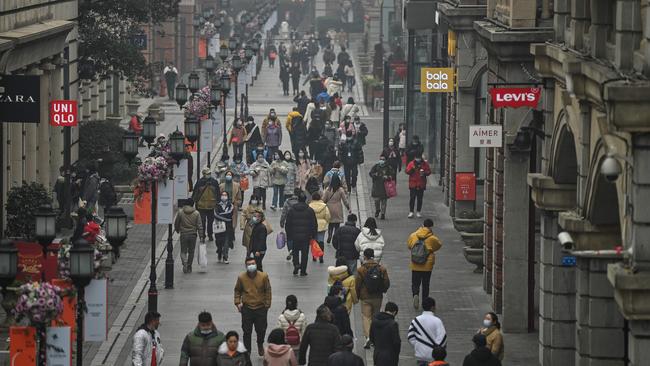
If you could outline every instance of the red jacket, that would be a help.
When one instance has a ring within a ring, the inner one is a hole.
[[[134,132],[137,133],[141,133],[141,132],[143,129],[137,117],[138,116],[132,116],[129,125],[129,129]]]
[[[413,159],[408,165],[405,171],[406,174],[409,175],[409,189],[426,189],[427,176],[431,175],[431,171],[429,165],[426,161],[422,160],[419,164]]]

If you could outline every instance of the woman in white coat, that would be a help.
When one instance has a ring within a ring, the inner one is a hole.
[[[341,118],[342,120],[345,116],[349,116],[352,118],[358,115],[360,111],[359,106],[355,104],[354,98],[350,97],[349,97],[346,104],[343,105],[341,112]]]
[[[280,315],[278,319],[277,327],[282,329],[286,333],[290,325],[292,325],[298,330],[300,334],[300,339],[303,336],[307,323],[305,314],[297,307],[298,304],[296,295],[288,295],[286,298],[286,306],[284,310]],[[299,349],[300,344],[296,345],[291,345],[295,352]]]
[[[383,236],[381,234],[381,230],[377,229],[377,225],[375,219],[371,217],[367,219],[362,229],[355,242],[356,249],[360,254],[360,258],[363,258],[363,250],[370,248],[374,250],[374,259],[378,262],[380,262],[382,257],[384,245],[385,245]]]

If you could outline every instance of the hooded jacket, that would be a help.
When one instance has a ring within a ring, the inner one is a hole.
[[[384,245],[385,245],[383,236],[381,234],[381,230],[376,229],[377,234],[375,235],[371,234],[369,228],[363,227],[355,242],[355,247],[358,252],[361,255],[365,249],[369,248],[374,250],[374,258],[377,262],[381,261]]]
[[[473,350],[465,357],[462,366],[501,366],[501,362],[488,348],[484,347],[480,347]]]
[[[288,163],[282,160],[274,160],[270,166],[270,173],[271,183],[274,185],[286,185],[288,178]]]
[[[349,349],[343,349],[329,356],[327,366],[364,366],[363,359],[359,356],[355,354]]]
[[[355,277],[349,274],[347,265],[337,266],[339,267],[331,266],[328,267],[328,289],[337,281],[341,281],[341,283],[347,292],[345,302],[345,306],[349,314],[350,313],[354,304],[358,303],[359,300],[357,295]]]
[[[321,200],[316,201],[312,200],[309,204],[309,206],[314,212],[316,216],[317,222],[317,231],[322,232],[327,230],[330,218],[330,213],[328,208],[326,204]]]
[[[228,350],[227,343],[223,342],[218,350],[216,366],[250,366],[251,364],[250,357],[245,347],[242,342],[239,342],[238,347],[233,357],[228,354]]]
[[[327,296],[324,301],[324,304],[329,308],[333,315],[333,324],[339,329],[339,334],[343,335],[347,334],[348,335],[353,336],[353,332],[351,328],[350,319],[347,309],[344,304],[343,300],[337,296]]]
[[[272,147],[277,147],[281,145],[282,141],[282,132],[281,125],[277,124],[270,124],[266,130],[265,142],[267,146]]]
[[[150,366],[152,362],[153,346],[156,342],[156,352],[157,364],[160,365],[163,359],[164,351],[160,341],[160,333],[156,330],[152,332],[145,327],[143,324],[136,332],[133,337],[132,364],[134,366]]]
[[[293,158],[293,154],[291,152],[292,160],[285,160],[287,169],[287,183],[285,184],[284,191],[285,195],[293,195],[294,189],[297,183],[297,167]]]
[[[196,209],[214,209],[220,196],[220,192],[219,185],[218,181],[210,176],[206,177],[204,176],[197,181],[194,187],[193,191],[192,198],[196,204]]]
[[[280,345],[274,344],[268,344],[266,351],[264,354],[264,366],[297,366],[297,361],[295,355],[291,346],[284,344]]]
[[[442,246],[440,241],[431,231],[431,230],[425,227],[420,227],[408,237],[407,243],[409,251],[413,248],[418,240],[422,240],[429,254],[425,263],[421,264],[416,264],[411,261],[409,266],[412,271],[432,271],[435,261],[435,252],[439,250]]]
[[[390,286],[390,280],[387,273],[386,269],[374,260],[371,259],[366,261],[358,268],[355,276],[356,286],[356,290],[360,300],[375,299],[383,299],[383,293],[387,292]],[[379,265],[379,271],[381,271],[383,279],[383,292],[371,293],[368,289],[365,283],[365,279],[370,268],[374,267]]]
[[[360,229],[356,227],[355,222],[347,222],[335,231],[332,241],[332,245],[336,250],[336,257],[345,257],[346,260],[355,260],[359,259],[359,252],[356,248],[355,244],[356,240],[360,233]]]
[[[305,203],[301,202],[297,202],[289,211],[285,223],[286,232],[287,236],[287,240],[292,241],[295,249],[301,249],[309,245],[310,240],[316,237],[318,229],[318,224],[314,210]]]
[[[211,366],[216,364],[218,351],[221,345],[224,344],[225,338],[223,333],[219,331],[213,326],[212,332],[206,335],[202,334],[199,328],[197,327],[191,332],[187,334],[182,344],[180,361],[179,366],[186,366],[190,364],[193,366]]]
[[[401,349],[401,341],[399,327],[392,314],[381,312],[375,315],[370,326],[369,337],[374,346],[373,360],[376,366],[397,366],[399,363],[399,356]]]
[[[196,235],[201,233],[203,231],[202,224],[199,212],[192,206],[186,205],[177,213],[174,223],[174,228],[176,232],[187,235],[194,234]]]
[[[291,134],[293,133],[292,128],[292,122],[294,117],[302,117],[302,115],[297,111],[292,111],[288,113],[287,119],[285,125],[286,128],[289,133]]]
[[[427,183],[427,176],[431,175],[431,172],[429,164],[426,161],[422,160],[419,162],[413,160],[406,166],[405,172],[409,177],[409,189],[416,189],[425,190]]]
[[[339,187],[335,192],[330,188],[326,189],[323,196],[323,200],[327,205],[328,209],[330,213],[330,223],[341,223],[345,221],[344,216],[343,204],[349,211],[350,207],[347,195],[343,187]]]

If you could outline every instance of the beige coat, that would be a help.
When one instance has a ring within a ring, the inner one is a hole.
[[[486,336],[487,346],[491,351],[499,360],[503,360],[504,356],[504,348],[503,337],[499,329],[494,326],[487,328],[483,328],[479,331]]]
[[[343,204],[349,211],[350,206],[347,194],[343,188],[339,187],[338,191],[333,191],[329,188],[325,190],[323,197],[323,201],[326,203],[330,213],[330,223],[344,223],[346,218],[343,209]]]
[[[328,208],[326,204],[321,200],[316,201],[312,200],[308,205],[314,210],[316,217],[318,225],[318,232],[322,232],[327,230],[330,220],[330,213]]]

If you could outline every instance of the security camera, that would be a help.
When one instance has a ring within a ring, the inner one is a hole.
[[[600,171],[603,176],[610,182],[615,182],[618,178],[622,172],[622,168],[620,164],[617,159],[616,159],[611,155],[607,155],[607,156],[602,163]]]
[[[558,239],[560,243],[564,250],[572,250],[574,247],[574,241],[570,234],[568,232],[564,231],[565,232],[560,232],[558,235]]]

